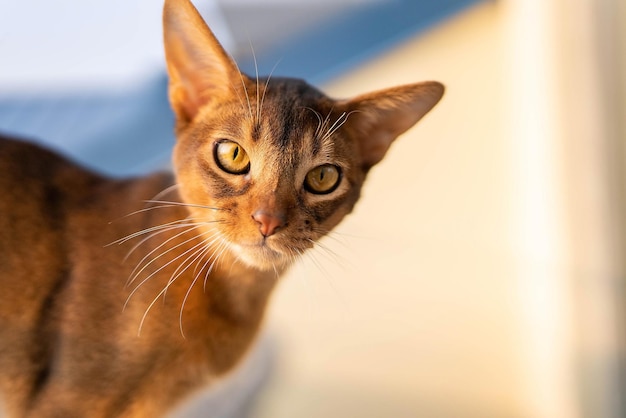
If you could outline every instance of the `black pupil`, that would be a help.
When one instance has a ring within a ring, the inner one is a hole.
[[[239,147],[237,147],[234,149],[233,156],[233,160],[236,160],[237,157],[239,152]]]
[[[325,174],[325,170],[323,169],[321,170],[320,171],[320,181],[323,181],[324,179]]]

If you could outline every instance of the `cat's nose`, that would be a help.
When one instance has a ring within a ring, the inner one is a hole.
[[[284,226],[285,222],[285,217],[280,214],[274,214],[270,213],[260,210],[258,210],[252,214],[252,217],[259,226],[259,230],[264,237],[268,237],[276,233],[280,228]]]

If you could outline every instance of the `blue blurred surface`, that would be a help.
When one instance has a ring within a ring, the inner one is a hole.
[[[66,93],[14,94],[0,98],[0,131],[46,145],[93,169],[110,175],[121,176],[140,174],[163,167],[167,163],[174,140],[173,133],[174,120],[166,98],[166,79],[165,74],[133,89],[123,92],[117,91],[109,93],[103,91],[86,93],[71,91]]]
[[[0,131],[40,142],[58,150],[84,165],[109,175],[122,176],[140,174],[167,166],[173,142],[173,118],[167,100],[165,67],[150,68],[146,73],[152,75],[126,89],[91,88],[87,91],[74,90],[62,91],[47,90],[40,92],[12,90],[0,95]],[[302,78],[317,84],[336,76],[404,39],[426,29],[478,0],[391,0],[382,2],[366,3],[331,16],[320,24],[274,43],[256,56],[259,73],[268,74],[277,65],[274,73]],[[236,57],[244,73],[254,74],[255,68],[251,55]],[[277,30],[268,21],[267,31]]]
[[[391,48],[398,43],[432,27],[446,18],[481,0],[389,0],[387,1],[367,2],[346,9],[314,27],[305,28],[302,32],[276,42],[271,48],[256,56],[256,63],[260,74],[270,74],[299,77],[315,84],[323,83],[352,69],[367,60]],[[239,61],[240,69],[249,74],[254,74],[256,69],[253,57],[249,56]]]

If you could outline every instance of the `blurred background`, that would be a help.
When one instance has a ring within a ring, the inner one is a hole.
[[[340,2],[327,0],[198,0],[194,2],[243,69],[254,74],[253,49],[261,72],[306,78],[334,97],[347,97],[379,88],[431,79],[443,82],[448,89],[441,103],[393,146],[385,160],[373,170],[354,214],[282,280],[268,313],[265,334],[243,368],[180,415],[265,418],[350,417],[435,417],[614,418],[626,416],[625,334],[626,256],[626,5],[622,0],[507,0],[494,1],[358,0]],[[167,166],[173,140],[161,44],[160,1],[0,0],[0,130],[40,140],[89,166],[115,176],[137,174]]]

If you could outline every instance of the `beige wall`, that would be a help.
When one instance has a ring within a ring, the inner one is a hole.
[[[606,153],[600,110],[604,98],[593,89],[598,77],[589,29],[581,28],[586,2],[544,2],[537,0],[513,0],[483,3],[323,87],[333,96],[344,97],[397,84],[432,79],[444,82],[448,90],[442,102],[418,126],[399,139],[386,158],[372,173],[356,212],[311,256],[282,281],[268,319],[269,328],[280,344],[278,371],[260,401],[255,418],[308,417],[515,417],[577,418],[589,407],[603,417],[618,413],[610,404],[611,376],[606,369],[616,359],[615,298],[608,298],[622,272],[616,241],[610,238],[618,217],[609,204],[612,193],[603,164]],[[566,15],[558,7],[576,4]],[[579,37],[574,45],[565,42],[575,34]]]

